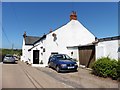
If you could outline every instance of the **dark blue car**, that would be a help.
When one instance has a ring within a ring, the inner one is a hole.
[[[48,66],[53,68],[56,69],[57,72],[66,71],[77,71],[78,66],[75,60],[74,60],[67,55],[65,54],[56,54],[58,55],[53,55],[53,56],[49,58],[48,65]]]

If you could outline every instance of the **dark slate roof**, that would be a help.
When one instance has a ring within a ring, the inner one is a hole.
[[[101,38],[97,40],[100,42],[107,41],[116,40],[120,40],[120,36],[113,36],[115,37],[111,37]]]
[[[41,37],[30,36],[26,36],[25,41],[25,45],[33,45],[34,43],[35,42],[39,40],[40,38]]]
[[[45,37],[46,39],[46,35],[43,35],[43,36],[38,39],[38,40],[33,43],[34,44],[44,39]]]

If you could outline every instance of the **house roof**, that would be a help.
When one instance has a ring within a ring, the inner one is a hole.
[[[44,35],[41,37],[32,44],[35,44],[45,38],[46,38],[46,35]]]
[[[107,41],[116,40],[120,40],[120,36],[113,36],[115,37],[111,37],[101,38],[97,40],[100,42]]]
[[[35,42],[39,40],[40,38],[41,37],[30,36],[26,36],[25,39],[25,45],[33,45],[34,43]]]
[[[34,46],[31,48],[27,50],[30,51],[35,47],[39,45],[40,44]]]

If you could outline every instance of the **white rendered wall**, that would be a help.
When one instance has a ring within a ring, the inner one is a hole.
[[[45,59],[46,64],[47,64],[49,57],[51,54],[51,52],[56,52],[64,54],[68,54],[69,53],[67,48],[68,46],[72,46],[85,45],[93,42],[94,40],[95,42],[95,36],[86,29],[79,21],[75,20],[71,20],[70,22],[60,28],[59,28],[53,32],[51,33],[46,36],[46,40],[44,41],[44,45],[46,49],[45,56],[44,61]],[[55,38],[51,35],[54,33],[55,33],[57,37],[57,40],[56,41],[52,40]],[[76,56],[73,57],[78,59],[78,53],[77,51],[73,51],[76,53]]]
[[[96,47],[96,59],[103,57],[107,57],[108,56],[113,59],[118,59],[118,46],[119,48],[118,44],[118,40],[110,40],[112,41],[107,41],[99,42],[97,46]]]
[[[26,61],[30,61],[29,60],[31,56],[29,51],[28,53],[28,49],[29,49],[33,46],[27,45],[25,45],[23,49],[23,56],[24,62]]]
[[[79,64],[79,54],[78,47],[73,47],[75,48],[68,48],[68,55],[72,58],[77,60],[78,66]],[[73,51],[73,55],[72,53]]]
[[[31,64],[33,64],[33,50],[39,50],[39,64],[37,65],[38,64],[31,65],[35,67],[38,66],[36,67],[40,66],[45,66],[46,62],[45,61],[47,60],[44,59],[45,55],[45,52],[44,54],[43,50],[44,47],[42,42],[37,42],[39,43],[36,43],[34,48],[30,51],[28,52],[31,52]],[[43,61],[43,65],[41,63],[40,65],[41,59]],[[43,48],[41,48],[42,46]]]
[[[31,45],[25,45],[25,42],[23,37],[23,42],[22,51],[22,55],[21,60],[25,62],[30,60],[28,59],[31,59],[31,55],[29,51],[28,53],[28,49],[29,49],[33,46]]]

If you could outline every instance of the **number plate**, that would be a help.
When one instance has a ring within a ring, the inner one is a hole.
[[[69,67],[67,68],[69,69],[73,69],[75,67],[73,66]]]

